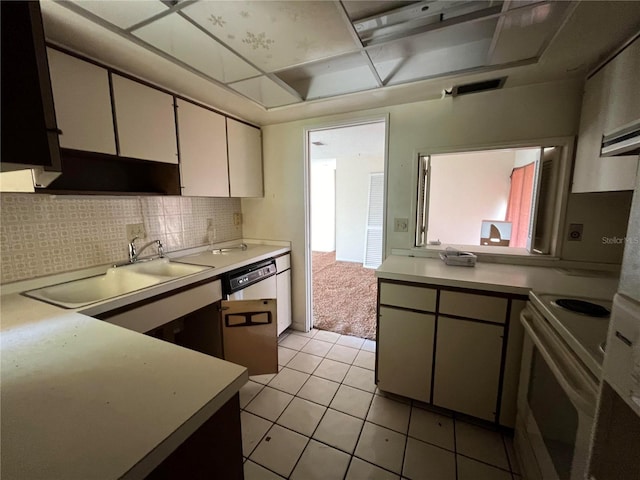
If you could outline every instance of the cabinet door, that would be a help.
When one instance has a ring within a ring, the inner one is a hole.
[[[277,317],[278,329],[277,334],[279,335],[290,326],[292,322],[291,307],[291,270],[287,270],[277,274]]]
[[[0,95],[1,116],[0,169],[4,171],[24,169],[23,165],[34,166],[41,166],[50,171],[60,171],[60,160],[59,143],[48,67],[44,33],[39,2],[11,1],[4,1],[0,3],[1,35],[1,70]]]
[[[221,317],[224,359],[246,367],[251,375],[278,373],[277,326],[277,308],[275,299],[264,299],[262,300],[244,300],[222,301],[222,313]]]
[[[495,422],[502,346],[503,327],[475,322],[448,318],[442,316],[438,319],[433,403],[435,405]]]
[[[377,357],[378,361],[376,374],[378,387],[382,390],[426,402],[430,401],[435,317],[433,315],[385,307],[380,307],[377,347]]]
[[[640,95],[637,90],[640,85],[640,38],[637,38],[634,42],[617,55],[606,67],[610,92],[607,113],[604,123],[604,134],[606,135],[631,123],[640,120]]]
[[[509,324],[509,331],[504,372],[500,414],[499,421],[500,425],[506,426],[511,428],[515,428],[517,396],[517,392],[519,383],[524,329],[520,321],[520,314],[522,310],[526,305],[526,301],[520,300],[513,300],[511,306]]]
[[[261,133],[260,129],[252,127],[227,117],[227,134],[229,167],[230,197],[263,197],[263,178]]]
[[[117,75],[113,75],[113,89],[118,138],[121,156],[177,164],[178,160],[174,109],[172,96],[160,91],[142,84]]]
[[[635,46],[629,47],[586,82],[581,114],[572,188],[572,193],[631,190],[635,188],[635,178],[638,162],[638,156],[600,157],[602,136],[623,125],[628,121],[640,119],[638,94],[636,85],[640,70],[637,59],[627,59],[626,51],[633,55]]]
[[[226,131],[225,117],[186,101],[178,99],[177,104],[178,127],[180,143],[180,164],[182,195],[189,196],[229,197],[229,186]]]
[[[111,154],[116,154],[115,138],[108,73],[106,69],[81,60],[53,49],[47,49],[56,114],[58,126],[62,131],[60,138],[60,146],[64,148]]]

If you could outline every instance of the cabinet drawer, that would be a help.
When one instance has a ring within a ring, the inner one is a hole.
[[[505,298],[495,297],[482,295],[447,291],[441,291],[440,298],[439,313],[466,317],[468,318],[489,321],[499,323],[505,323],[506,312],[508,300]]]
[[[276,263],[276,269],[278,273],[288,269],[290,268],[290,254],[286,254],[275,259]]]
[[[222,299],[221,281],[217,280],[152,302],[105,319],[109,323],[142,333],[146,332],[186,315]]]
[[[436,289],[398,284],[386,283],[381,283],[380,288],[380,304],[433,312],[435,311],[437,293]]]

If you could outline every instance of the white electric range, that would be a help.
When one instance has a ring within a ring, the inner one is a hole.
[[[545,480],[583,480],[586,472],[590,440],[593,426],[604,357],[604,351],[612,302],[608,299],[593,299],[532,292],[529,296],[530,302],[520,315],[525,331],[518,403],[515,442],[526,478]]]

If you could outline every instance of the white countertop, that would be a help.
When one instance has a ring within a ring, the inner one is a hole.
[[[376,272],[378,278],[472,289],[527,295],[532,290],[543,292],[599,298],[612,298],[618,287],[618,276],[603,271],[601,276],[584,276],[567,274],[556,268],[479,262],[473,267],[447,266],[440,259],[392,255],[386,259]]]
[[[247,250],[215,255],[214,267],[203,272],[163,283],[73,311],[58,307],[20,295],[20,291],[87,276],[87,272],[74,272],[2,287],[0,301],[1,327],[1,460],[2,474],[8,478],[92,478],[99,472],[100,478],[142,478],[147,474],[233,396],[248,379],[247,370],[243,367],[137,333],[85,315],[101,313],[193,283],[214,278],[230,270],[290,251],[286,246],[250,244]]]

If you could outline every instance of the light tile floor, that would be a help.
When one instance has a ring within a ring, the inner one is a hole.
[[[295,480],[400,480],[521,480],[510,437],[476,425],[422,408],[421,403],[379,392],[374,382],[375,342],[325,331],[312,330],[308,333],[286,331],[279,339],[279,374],[253,376],[240,392],[244,471],[246,480],[290,479]]]

